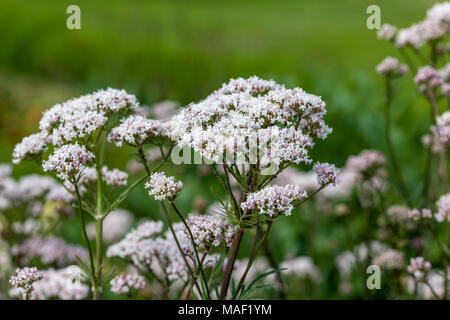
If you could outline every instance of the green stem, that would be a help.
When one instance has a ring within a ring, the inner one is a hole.
[[[244,282],[247,275],[256,257],[258,252],[266,239],[270,231],[273,221],[269,221],[266,230],[263,235],[256,248],[252,254],[245,270],[244,273],[241,278],[231,299],[231,300],[235,300],[239,292],[241,287]]]
[[[165,205],[161,200],[161,205],[163,209],[164,214],[168,223],[169,228],[175,241],[178,248],[187,268],[192,278],[194,285],[200,294],[202,292],[195,278],[195,275],[188,261],[187,260],[185,253],[183,251],[175,232],[173,228],[173,224],[169,214]]]
[[[397,181],[397,186],[399,190],[401,195],[406,203],[410,206],[412,205],[409,199],[408,192],[403,177],[393,146],[391,138],[391,110],[392,92],[391,79],[388,75],[385,78],[385,98],[384,107],[385,129],[385,136],[389,154],[394,172],[395,177]]]
[[[88,249],[91,270],[93,283],[92,283],[94,291],[95,293],[96,283],[96,277],[95,268],[92,249],[90,243],[86,230],[86,226],[83,212],[81,203],[82,203],[80,194],[79,189],[77,183],[73,183],[78,203],[78,209],[81,220],[82,226],[82,231],[83,237],[87,245]],[[95,299],[95,294],[94,297]]]
[[[183,223],[188,232],[191,239],[192,244],[194,251],[195,256],[200,272],[203,281],[207,292],[207,296],[209,300],[210,298],[210,292],[208,286],[208,285],[201,261],[199,257],[197,247],[191,230],[186,221],[172,200],[170,203],[172,207],[176,213]]]

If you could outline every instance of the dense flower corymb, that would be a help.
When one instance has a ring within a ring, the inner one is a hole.
[[[174,177],[166,177],[163,172],[158,172],[151,175],[150,181],[145,184],[145,187],[149,189],[149,194],[154,196],[155,200],[162,200],[167,199],[170,201],[174,199],[179,193],[182,190],[183,184],[181,181],[177,182],[176,183]]]
[[[87,163],[93,161],[94,155],[89,151],[87,151],[85,147],[78,144],[74,144],[70,145],[65,145],[55,150],[55,152],[50,156],[48,160],[43,162],[42,166],[43,166],[44,171],[48,171],[57,173],[58,177],[62,179],[70,179],[72,182],[77,180],[83,172],[85,168]]]
[[[13,163],[16,164],[20,163],[22,160],[32,158],[39,155],[46,149],[47,145],[45,139],[45,135],[41,133],[36,133],[22,139],[22,141],[15,146],[12,157],[13,157]]]
[[[300,88],[288,89],[272,81],[263,80],[256,77],[246,79],[240,78],[231,80],[199,103],[192,104],[185,108],[177,115],[172,118],[170,136],[181,147],[187,146],[192,148],[202,156],[213,161],[234,161],[233,159],[244,159],[251,156],[257,146],[260,153],[260,167],[264,167],[270,163],[278,164],[282,162],[294,163],[309,162],[307,150],[313,146],[313,139],[318,138],[324,139],[332,130],[322,121],[326,111],[325,104],[321,98],[307,93]],[[224,154],[230,154],[236,155],[231,159],[223,159]],[[271,148],[263,148],[270,144]]]
[[[24,267],[23,269],[17,268],[16,271],[16,275],[11,277],[9,281],[15,290],[16,295],[25,300],[30,298],[30,295],[33,289],[33,283],[43,278],[43,272],[38,271],[36,267]]]
[[[262,214],[267,214],[273,217],[280,215],[284,215],[289,216],[294,208],[293,203],[306,197],[306,192],[298,186],[294,185],[287,185],[283,186],[268,186],[258,192],[252,193],[247,196],[247,200],[241,204],[243,211],[250,211],[255,210]]]
[[[339,173],[339,171],[334,165],[327,163],[319,163],[314,165],[313,170],[316,172],[319,185],[324,186],[330,184],[336,185],[337,177]]]
[[[146,142],[149,139],[156,136],[164,135],[164,126],[162,122],[158,120],[151,120],[139,115],[134,115],[122,120],[121,124],[117,127],[112,130],[108,137],[108,140],[115,143],[118,146],[122,146],[123,143],[133,146],[140,146]]]
[[[212,247],[210,246],[218,247],[223,245],[229,247],[231,245],[236,228],[225,220],[223,216],[217,214],[210,216],[190,215],[186,220],[186,222],[190,228],[197,246],[201,249]],[[187,236],[189,236],[187,230],[185,230]]]

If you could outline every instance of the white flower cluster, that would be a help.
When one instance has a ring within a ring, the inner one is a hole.
[[[440,86],[444,83],[444,80],[441,75],[437,70],[430,66],[424,66],[419,69],[414,79],[414,82],[419,85],[419,88],[421,92],[425,92],[429,89],[434,89]]]
[[[313,170],[316,172],[319,185],[324,186],[330,184],[336,185],[337,179],[339,172],[339,171],[333,164],[325,163],[318,163],[314,165]]]
[[[395,42],[397,47],[402,48],[406,46],[411,46],[415,48],[419,48],[429,41],[441,39],[449,34],[450,22],[448,18],[450,14],[450,2],[445,2],[443,3],[437,4],[428,10],[426,18],[422,21],[409,27],[398,31]]]
[[[9,282],[13,287],[14,296],[20,298],[24,300],[28,300],[33,289],[33,283],[43,278],[43,272],[38,271],[36,267],[25,267],[21,269],[19,268],[16,269],[16,275],[10,278]]]
[[[279,215],[284,215],[289,216],[294,208],[293,202],[301,200],[306,197],[306,192],[298,186],[294,185],[287,185],[283,186],[268,186],[257,192],[248,194],[246,201],[241,204],[243,211],[252,211],[254,210],[261,214],[266,214],[272,217],[275,217]]]
[[[321,275],[320,271],[311,258],[306,256],[302,256],[292,259],[284,260],[280,265],[280,269],[288,269],[281,271],[286,275],[298,278],[309,278],[313,283],[317,283],[321,280]]]
[[[13,154],[13,163],[19,163],[25,159],[36,157],[50,144],[57,146],[73,143],[95,132],[106,124],[109,117],[116,113],[121,112],[125,114],[129,112],[136,112],[138,103],[135,97],[122,90],[108,88],[107,90],[103,90],[58,104],[44,112],[39,124],[40,132],[24,138],[15,148]]]
[[[132,115],[122,120],[119,126],[112,129],[112,130],[108,136],[108,141],[113,142],[119,147],[123,145],[124,143],[135,147],[140,147],[150,139],[156,136],[160,136],[165,135],[167,125],[163,121],[148,119],[139,115]]]
[[[109,247],[106,254],[109,257],[129,258],[135,253],[136,249],[136,245],[139,241],[157,236],[162,231],[163,227],[163,223],[159,221],[158,222],[148,221],[140,224],[138,228],[131,231],[126,235],[124,239]]]
[[[410,259],[410,263],[407,267],[407,271],[412,274],[413,274],[415,278],[419,280],[423,280],[426,275],[431,269],[431,264],[428,260],[427,262],[423,257],[415,257],[417,258],[412,258]]]
[[[33,284],[33,290],[31,295],[31,299],[36,300],[58,299],[63,300],[80,300],[86,298],[89,293],[89,286],[81,282],[82,278],[82,270],[78,267],[73,265],[66,268],[60,269],[51,269],[43,271],[43,278]]]
[[[145,279],[141,276],[136,273],[130,274],[121,273],[115,277],[110,281],[111,287],[111,291],[116,294],[129,294],[132,289],[139,290],[145,288],[146,284]]]
[[[419,218],[427,219],[431,219],[432,217],[432,213],[430,209],[426,208],[422,208],[420,211],[416,208],[413,209],[408,211],[408,217],[414,221],[417,221],[421,219]]]
[[[389,76],[403,75],[407,73],[409,69],[409,68],[406,64],[402,64],[395,58],[388,56],[381,63],[377,65],[376,70],[378,74]]]
[[[129,211],[122,209],[116,209],[108,214],[108,216],[104,219],[103,224],[103,241],[108,244],[117,241],[127,232],[131,225],[133,221],[133,215]],[[87,225],[87,233],[90,238],[95,238],[96,230],[96,226],[95,222],[92,222]]]
[[[128,175],[127,173],[115,168],[111,170],[110,170],[105,166],[104,166],[101,171],[102,173],[102,177],[105,182],[107,185],[115,187],[124,186],[127,184]]]
[[[145,183],[145,188],[149,189],[149,194],[154,196],[155,200],[162,200],[166,199],[170,201],[173,201],[182,189],[184,184],[180,181],[176,182],[175,181],[174,177],[166,177],[163,172],[158,172],[152,174],[149,181]]]
[[[21,142],[17,144],[14,148],[12,158],[13,156],[13,163],[16,164],[20,163],[23,159],[32,159],[39,156],[42,152],[46,150],[47,146],[45,134],[39,132],[23,138]]]
[[[381,29],[379,29],[377,33],[377,37],[382,40],[386,40],[388,41],[393,40],[398,29],[394,26],[386,23],[382,25]]]
[[[224,155],[235,155],[237,159],[254,156],[258,149],[260,156],[260,166],[264,167],[270,163],[279,163],[285,161],[291,163],[309,162],[307,149],[312,147],[314,138],[325,138],[332,130],[324,124],[325,104],[320,97],[309,94],[299,88],[289,89],[272,81],[263,80],[256,77],[233,79],[211,94],[205,100],[190,105],[172,118],[170,136],[181,147],[187,146],[192,148],[203,157],[216,162],[223,161],[234,161],[234,157],[224,159]]]
[[[127,184],[128,177],[127,173],[115,168],[111,170],[106,166],[102,166],[101,173],[102,179],[106,185],[113,187],[117,187],[124,186]],[[96,184],[98,176],[97,169],[94,167],[87,167],[83,170],[79,180],[79,186],[82,191],[85,191],[85,187]],[[73,190],[73,186],[68,185],[69,190]]]
[[[189,215],[186,221],[193,235],[194,241],[199,249],[208,249],[211,247],[218,247],[223,246],[230,247],[232,243],[234,234],[237,228],[225,220],[225,217],[216,213],[215,215]],[[185,230],[186,236],[189,237],[187,230]]]
[[[441,221],[445,221],[450,222],[450,193],[446,193],[440,197],[437,203],[437,207],[438,211],[435,215],[436,220]]]
[[[11,253],[22,265],[26,265],[36,258],[44,265],[48,265],[63,266],[72,263],[77,263],[76,256],[85,261],[87,258],[87,252],[83,247],[67,244],[64,240],[54,237],[48,237],[34,236],[27,239],[22,243],[12,246]]]
[[[384,155],[379,152],[375,150],[363,150],[360,154],[356,156],[352,156],[348,158],[346,166],[351,168],[363,176],[373,171],[386,164],[386,159]]]
[[[436,120],[436,125],[431,126],[431,134],[425,137],[424,144],[430,147],[433,152],[438,153],[446,149],[450,146],[450,111],[446,111],[440,116]]]
[[[55,152],[50,156],[48,160],[43,162],[42,166],[45,171],[55,172],[59,178],[73,182],[77,181],[83,173],[87,163],[93,160],[94,156],[91,152],[86,150],[85,146],[81,146],[77,143],[75,144],[63,145],[63,146],[55,150]]]
[[[58,201],[69,204],[74,198],[65,190],[61,190],[60,186],[55,180],[50,177],[33,174],[22,177],[17,181],[7,175],[10,170],[7,170],[9,166],[0,165],[0,168],[3,168],[3,173],[0,177],[0,210],[5,210],[16,207],[26,207],[27,212],[35,216],[39,215],[41,212],[45,201]]]
[[[154,222],[153,221],[143,223],[136,229],[127,234],[124,239],[109,247],[106,254],[109,257],[118,257],[132,262],[138,269],[144,271],[149,269],[152,273],[165,279],[167,277],[170,281],[183,280],[187,279],[188,272],[180,252],[172,236],[169,232],[165,232],[162,236],[157,236],[161,233],[163,225],[162,222]],[[193,253],[189,239],[185,236],[184,227],[180,223],[173,225],[181,245],[186,254],[191,254],[191,258]]]
[[[375,255],[372,261],[372,264],[377,265],[384,268],[395,270],[399,270],[403,269],[404,265],[404,256],[402,252],[394,249],[387,249],[389,250],[382,251]]]

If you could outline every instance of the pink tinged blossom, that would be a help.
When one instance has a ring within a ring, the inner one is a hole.
[[[284,215],[289,216],[294,208],[293,203],[303,199],[306,197],[306,192],[298,186],[294,185],[287,185],[283,186],[269,186],[257,192],[249,194],[246,201],[241,204],[243,211],[256,211],[261,214],[266,214],[272,217],[275,217],[279,215]]]
[[[58,299],[63,300],[80,300],[86,298],[89,293],[89,286],[82,282],[83,278],[82,270],[78,267],[73,265],[62,269],[50,269],[43,272],[44,275],[42,279],[33,284],[33,291],[31,295],[31,299],[36,300]]]
[[[437,212],[435,215],[436,220],[440,222],[441,222],[445,221],[450,222],[450,192],[446,194],[442,195],[439,199],[437,203]]]
[[[115,168],[111,170],[110,170],[105,166],[104,166],[101,171],[102,171],[102,177],[106,184],[113,187],[125,186],[127,184],[128,174]]]
[[[74,99],[68,101],[54,106],[45,112],[39,124],[41,132],[48,136],[48,140],[55,145],[61,145],[66,143],[70,143],[93,133],[104,126],[112,115],[120,112],[125,113],[128,111],[136,112],[138,107],[138,103],[135,97],[122,90],[108,88],[107,90],[103,90]]]
[[[450,22],[450,2],[443,2],[441,3],[437,3],[427,11],[427,18],[430,19],[438,21],[446,22]]]
[[[441,93],[446,96],[450,96],[450,83],[443,83],[441,86]]]
[[[189,215],[186,221],[193,235],[194,240],[199,249],[207,249],[211,247],[218,247],[223,246],[230,247],[232,243],[234,234],[237,228],[225,220],[225,217],[218,214],[205,216],[197,215]],[[185,229],[186,236],[189,236],[188,231]]]
[[[48,160],[43,162],[42,166],[45,171],[55,172],[59,178],[65,180],[67,179],[76,181],[82,174],[85,168],[87,163],[93,161],[94,155],[90,151],[86,151],[85,146],[81,146],[78,144],[74,144],[70,145],[65,145],[55,150]]]
[[[380,30],[378,30],[377,35],[378,38],[382,40],[386,40],[388,41],[393,39],[398,29],[394,26],[389,24],[383,24]]]
[[[420,211],[418,209],[414,208],[414,209],[408,211],[408,215],[412,220],[416,221],[420,220]]]
[[[149,195],[153,195],[156,200],[162,200],[166,199],[170,201],[173,201],[182,189],[184,184],[180,181],[176,182],[174,177],[166,177],[163,172],[158,172],[151,174],[150,181],[145,184],[145,188],[149,189]]]
[[[314,165],[313,170],[316,172],[317,178],[319,185],[324,186],[330,184],[336,185],[337,179],[339,172],[339,171],[333,164],[325,163],[318,163]]]
[[[123,120],[119,126],[112,129],[108,137],[108,141],[113,142],[119,147],[123,145],[124,143],[132,146],[139,147],[141,146],[153,137],[165,135],[165,127],[162,121],[149,119],[139,115],[133,115]]]
[[[359,180],[365,180],[365,187],[370,189],[374,188],[383,189],[385,184],[386,172],[383,167],[386,163],[386,159],[385,156],[376,150],[364,150],[358,155],[349,157],[346,163],[346,169],[352,171],[356,176],[355,178]]]
[[[22,139],[22,141],[15,146],[13,152],[13,158],[12,162],[15,164],[19,164],[22,160],[31,159],[38,157],[42,152],[46,150],[47,146],[45,134],[41,133],[36,133]]]
[[[408,72],[409,69],[407,65],[399,63],[399,62],[396,58],[390,57],[386,57],[376,68],[377,73],[388,76],[402,75]]]
[[[413,275],[417,280],[423,280],[425,276],[431,269],[431,264],[428,260],[427,262],[423,257],[415,257],[417,258],[412,258],[410,259],[410,263],[407,267],[407,271]]]
[[[273,163],[278,164],[282,162],[294,163],[309,162],[308,150],[314,146],[313,139],[325,139],[331,130],[325,123],[323,119],[326,112],[324,101],[319,97],[307,93],[300,88],[288,89],[272,81],[263,80],[256,77],[246,79],[240,78],[231,80],[219,89],[210,94],[205,100],[190,105],[182,110],[170,120],[170,137],[181,147],[187,146],[193,149],[206,159],[218,162],[223,161],[224,154],[233,154],[238,159],[244,159],[259,151],[262,155],[261,167]]]
[[[85,262],[88,256],[86,250],[80,246],[70,245],[63,240],[55,237],[48,237],[34,236],[26,239],[24,242],[12,246],[11,250],[11,254],[23,265],[29,264],[34,259],[39,259],[41,264],[46,265],[58,266],[60,267],[69,264],[77,263],[77,256]]]
[[[9,281],[14,290],[13,292],[20,298],[24,300],[30,299],[31,292],[33,291],[33,283],[43,278],[43,272],[38,271],[36,267],[25,267],[21,269],[19,268],[16,269],[16,275],[11,277]]]
[[[426,91],[434,89],[444,83],[444,81],[442,77],[437,70],[430,66],[424,66],[419,69],[414,79],[415,83],[419,85],[419,88],[421,92],[426,92]]]
[[[390,249],[380,252],[373,258],[372,263],[381,267],[388,268],[386,269],[391,269],[400,270],[404,268],[404,256],[402,252],[394,249]]]
[[[146,287],[146,283],[144,277],[137,274],[129,274],[121,273],[115,277],[110,281],[111,287],[111,291],[116,294],[130,294],[132,290],[140,290]]]

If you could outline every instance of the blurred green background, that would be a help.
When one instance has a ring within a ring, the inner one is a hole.
[[[343,166],[348,156],[369,148],[386,150],[383,132],[383,81],[375,72],[375,66],[387,55],[399,56],[391,44],[376,40],[376,30],[366,28],[367,7],[374,3],[381,7],[381,21],[404,27],[424,18],[426,11],[436,2],[428,0],[384,0],[246,1],[137,1],[67,1],[57,0],[33,1],[1,0],[0,8],[0,162],[10,162],[13,146],[25,136],[36,131],[42,112],[54,104],[109,86],[124,89],[137,96],[142,105],[148,105],[167,99],[179,101],[183,105],[200,100],[232,77],[257,75],[263,78],[271,78],[289,87],[300,86],[308,92],[322,96],[327,103],[327,122],[335,132],[315,148],[313,158]],[[410,76],[395,83],[396,96],[393,102],[394,142],[411,191],[418,187],[414,182],[422,173],[425,154],[419,139],[429,128],[429,108],[418,95]],[[287,221],[279,224],[287,228],[283,233],[275,233],[275,241],[284,244],[284,251],[307,255],[314,251],[317,264],[323,268],[332,268],[328,255],[320,261],[320,250],[332,250],[334,234],[323,218],[308,216],[291,218],[299,220],[289,230]],[[193,197],[200,195],[213,199],[207,186],[199,185],[195,170],[183,178],[186,187],[179,201],[187,209]],[[142,187],[131,195],[126,205],[138,215],[146,216],[155,203],[147,197]],[[75,3],[81,7],[81,30],[67,30],[66,25],[66,7]],[[107,158],[111,166],[124,169],[131,150],[111,148],[107,152],[115,157]],[[15,176],[40,170],[36,165],[25,163],[15,167]],[[322,230],[315,235],[314,248],[309,248],[308,236],[316,229]],[[76,229],[71,229],[71,233],[75,237]],[[288,241],[294,237],[301,241]]]

